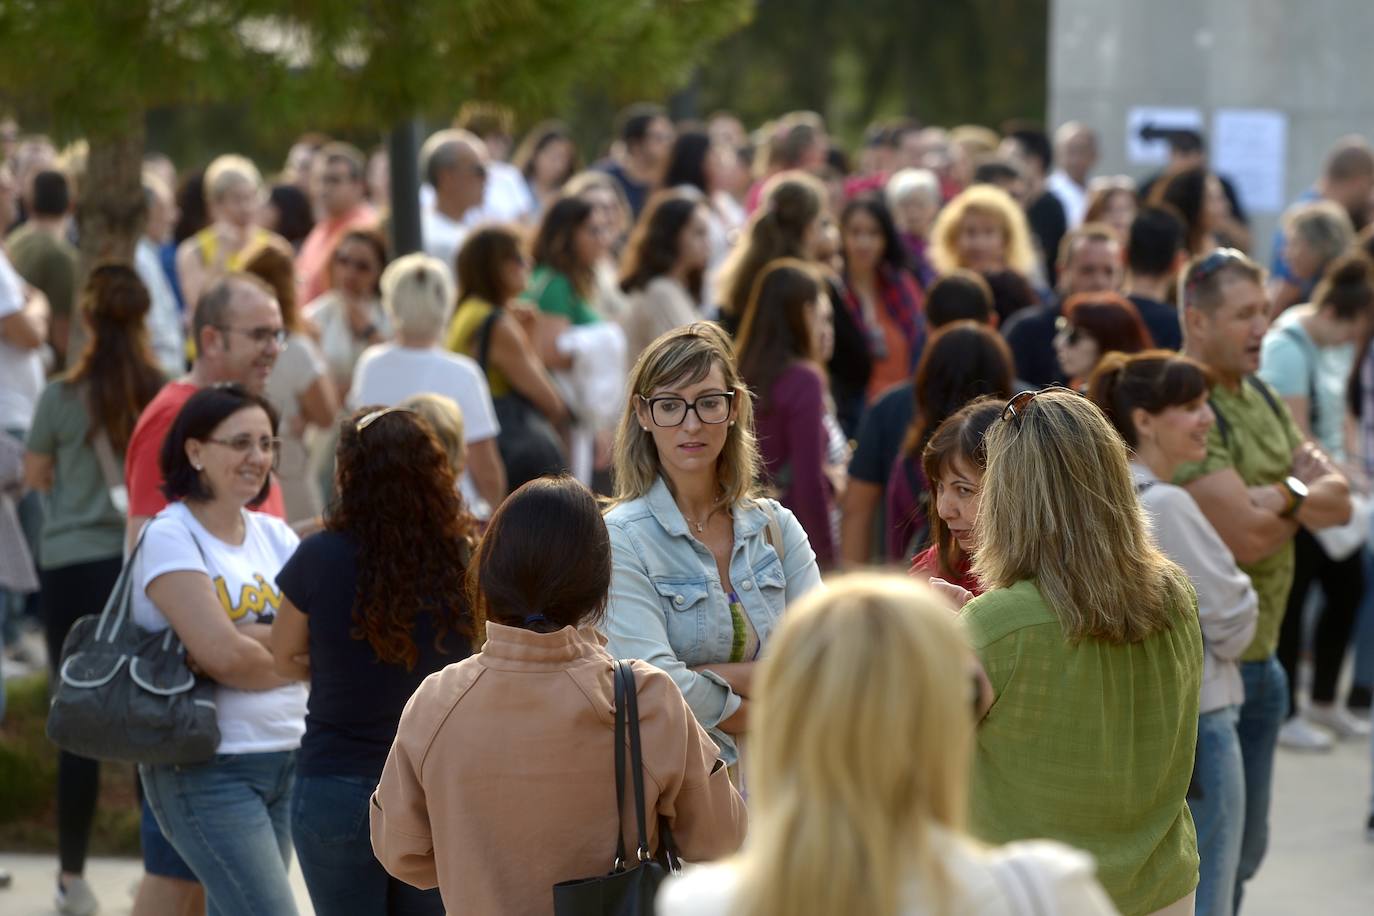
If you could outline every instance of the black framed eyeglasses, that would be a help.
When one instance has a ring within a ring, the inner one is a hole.
[[[655,425],[665,429],[679,426],[685,421],[688,411],[695,413],[701,424],[716,425],[726,422],[730,416],[735,390],[724,392],[704,394],[689,402],[681,397],[669,396],[646,398],[639,396],[641,401],[648,405],[651,417]]]
[[[282,328],[261,327],[250,329],[243,329],[224,326],[217,326],[220,331],[239,334],[246,337],[259,347],[264,348],[270,344],[274,344],[279,348],[285,348],[288,336],[287,331]]]
[[[1082,393],[1073,389],[1062,386],[1047,386],[1040,389],[1030,389],[1021,391],[1008,400],[1001,414],[1001,421],[1006,422],[1013,422],[1019,428],[1020,420],[1025,414],[1031,402],[1038,396],[1045,393],[1058,391],[1070,393],[1082,397]]]
[[[1248,261],[1247,256],[1238,249],[1227,247],[1216,249],[1199,261],[1189,270],[1184,288],[1190,291],[1230,264]]]

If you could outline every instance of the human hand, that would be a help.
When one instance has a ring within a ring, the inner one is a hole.
[[[930,586],[940,595],[949,601],[956,613],[974,596],[970,591],[964,588],[939,577],[931,577],[928,581]]]

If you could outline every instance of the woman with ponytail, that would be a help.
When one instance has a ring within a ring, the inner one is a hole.
[[[565,477],[533,479],[508,497],[497,510],[467,572],[478,627],[486,626],[482,651],[427,678],[408,702],[371,805],[372,845],[378,861],[395,877],[417,887],[438,887],[447,913],[553,914],[553,884],[610,873],[616,863],[614,838],[622,823],[616,812],[613,660],[594,630],[605,616],[612,573],[611,543],[596,498],[576,480]],[[664,825],[683,860],[702,862],[735,852],[743,839],[747,815],[714,745],[667,673],[644,661],[631,661],[641,733],[649,852],[659,851]]]
[[[1207,400],[1211,384],[1206,368],[1191,359],[1168,351],[1155,350],[1133,355],[1108,353],[1090,380],[1089,395],[1111,421],[1131,451],[1131,471],[1154,538],[1165,555],[1184,569],[1196,588],[1204,652],[1194,776],[1187,800],[1196,827],[1200,866],[1195,912],[1201,916],[1231,914],[1241,850],[1245,802],[1244,773],[1237,725],[1244,689],[1237,661],[1252,639],[1258,617],[1258,597],[1250,581],[1187,491],[1170,483],[1179,465],[1205,457],[1208,431],[1215,419]]]
[[[41,395],[27,441],[26,478],[30,488],[49,494],[40,547],[41,596],[49,662],[55,678],[67,632],[78,617],[100,612],[122,567],[126,502],[122,498],[124,453],[137,417],[166,381],[152,354],[144,325],[151,297],[135,271],[126,264],[106,263],[94,267],[81,294],[80,312],[88,330],[89,343],[71,371],[53,380]],[[59,752],[57,799],[61,870],[58,880],[58,899],[75,905],[94,904],[94,896],[82,876],[98,790],[98,762],[63,752]]]
[[[1358,252],[1332,260],[1314,290],[1311,302],[1288,309],[1276,319],[1264,337],[1259,374],[1282,397],[1299,428],[1342,467],[1350,462],[1344,434],[1346,386],[1355,367],[1355,342],[1366,339],[1374,329],[1374,263]],[[1359,551],[1341,559],[1329,556],[1311,532],[1299,527],[1295,540],[1295,572],[1280,633],[1277,655],[1289,676],[1291,716],[1279,732],[1280,745],[1311,750],[1329,749],[1331,740],[1316,724],[1344,739],[1369,735],[1369,725],[1352,717],[1336,698],[1339,675],[1364,589],[1363,559]],[[1295,701],[1304,609],[1310,587],[1319,581],[1325,597],[1314,637],[1314,668],[1310,707],[1299,716]],[[1360,474],[1348,472],[1354,489],[1366,490]]]

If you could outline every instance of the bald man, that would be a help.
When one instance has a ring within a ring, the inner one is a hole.
[[[487,177],[488,152],[482,140],[468,131],[456,129],[438,131],[427,140],[421,150],[420,165],[422,175],[434,190],[434,201],[421,209],[422,250],[444,263],[451,271],[455,271],[455,259],[468,231],[463,221],[469,212],[481,207],[484,199]]]

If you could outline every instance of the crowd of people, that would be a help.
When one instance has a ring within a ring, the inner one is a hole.
[[[228,153],[197,169],[151,153],[144,162],[145,229],[132,262],[99,262],[83,277],[74,245],[82,161],[39,136],[17,137],[0,168],[0,411],[0,614],[13,665],[24,626],[41,626],[54,679],[74,620],[100,611],[127,564],[136,624],[180,638],[194,673],[213,682],[221,743],[202,765],[139,765],[144,870],[134,913],[291,916],[293,853],[317,913],[553,913],[553,887],[671,852],[696,866],[664,887],[663,914],[1234,913],[1265,857],[1277,747],[1313,752],[1368,735],[1374,657],[1374,551],[1369,543],[1374,442],[1374,149],[1353,135],[1336,142],[1310,191],[1283,216],[1266,271],[1235,186],[1209,168],[1203,136],[1172,131],[1170,165],[1144,181],[1095,174],[1097,138],[1087,126],[874,124],[856,152],[840,148],[816,113],[794,111],[750,132],[730,113],[679,124],[648,103],[621,113],[608,153],[585,167],[565,124],[538,123],[517,145],[509,112],[472,103],[420,150],[421,252],[395,252],[385,157],[318,134],[300,137],[270,182],[250,159]],[[57,911],[89,916],[99,905],[83,876],[101,764],[59,752]],[[633,811],[616,809],[616,659],[629,659],[643,741],[633,744],[651,817],[638,849],[616,851],[612,832],[635,838]]]

